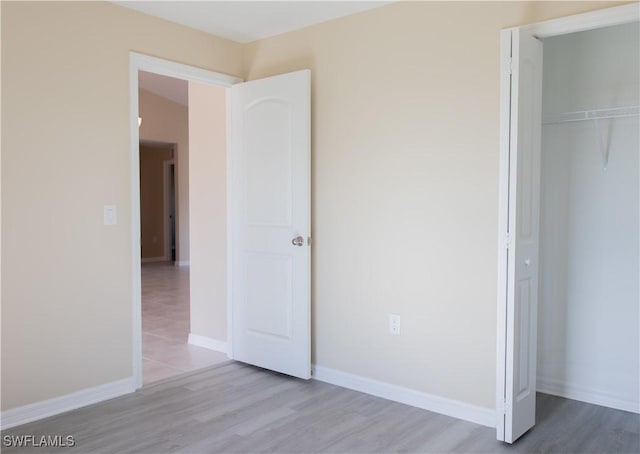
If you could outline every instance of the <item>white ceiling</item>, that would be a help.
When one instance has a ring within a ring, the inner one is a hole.
[[[114,1],[114,3],[157,17],[242,43],[246,43],[305,27],[314,24],[363,11],[384,5],[391,1],[253,1],[238,0],[234,1]]]
[[[177,79],[143,71],[139,71],[138,78],[139,88],[146,90],[180,104],[187,106],[188,104],[188,84],[186,80]]]

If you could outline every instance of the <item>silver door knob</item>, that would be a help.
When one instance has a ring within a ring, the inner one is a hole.
[[[304,245],[304,239],[302,236],[298,236],[294,238],[293,238],[291,242],[294,246],[298,246],[300,247]]]

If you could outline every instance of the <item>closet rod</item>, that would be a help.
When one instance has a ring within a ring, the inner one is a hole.
[[[542,124],[552,124],[569,122],[615,118],[627,117],[640,115],[640,106],[629,106],[623,107],[580,111],[560,113],[545,120]]]

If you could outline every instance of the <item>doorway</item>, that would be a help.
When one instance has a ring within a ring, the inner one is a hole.
[[[141,278],[142,333],[142,380],[145,385],[227,361],[227,355],[215,346],[194,342],[194,337],[206,330],[212,322],[226,323],[226,314],[222,311],[209,311],[207,320],[203,322],[201,291],[202,282],[197,280],[206,264],[201,261],[194,264],[191,260],[203,246],[191,224],[201,222],[198,209],[190,210],[196,201],[191,200],[193,172],[188,169],[192,150],[189,139],[194,128],[189,124],[199,119],[190,107],[187,81],[181,80],[139,70],[138,114],[140,118],[139,135],[141,139],[139,153],[140,176]],[[225,269],[215,269],[209,280],[225,280]],[[210,234],[223,244],[226,240],[223,231]],[[224,219],[224,208],[216,214]],[[219,106],[224,111],[224,98]],[[197,282],[193,284],[195,270]],[[224,294],[217,299],[226,300]],[[224,162],[220,171],[224,173]]]
[[[638,413],[638,154],[638,4],[589,13],[503,31],[501,37],[501,160],[499,241],[497,396],[497,439],[512,443],[535,424],[535,396],[537,390]],[[613,290],[617,278],[610,271],[621,268],[631,272],[624,292]],[[623,382],[629,393],[622,399],[601,398],[607,386],[618,391]],[[624,323],[611,322],[611,308],[625,306]],[[613,149],[628,149],[618,154],[617,170],[608,172]],[[604,38],[608,33],[630,36],[629,42],[616,43],[616,38]],[[603,253],[602,245],[617,243],[617,253]],[[627,44],[636,45],[622,57]],[[549,49],[543,52],[543,40]]]
[[[177,256],[176,231],[176,217],[177,213],[175,201],[176,192],[175,183],[175,164],[173,160],[166,160],[163,162],[164,172],[164,185],[165,231],[165,238],[166,250],[169,251],[168,257],[168,261],[175,263]]]
[[[225,259],[226,279],[225,293],[227,322],[224,342],[191,332],[188,343],[223,350],[233,359],[306,379],[311,376],[311,310],[310,306],[311,262],[311,138],[311,77],[308,69],[243,83],[237,78],[130,52],[130,101],[132,206],[133,332],[133,368],[136,387],[142,387],[141,274],[140,259],[138,113],[138,71],[144,71],[188,81],[190,88],[216,86],[229,106],[221,111],[225,122],[210,122],[207,116],[196,116],[189,122],[191,139],[191,126],[204,132],[195,139],[202,147],[190,140],[190,156],[210,157],[207,151],[213,142],[222,143],[221,151],[226,164],[221,181],[226,186],[224,212],[216,221],[226,221],[226,239],[224,252],[207,256]],[[205,311],[212,306],[210,298],[204,298],[204,311],[201,317],[191,313],[192,331],[194,319],[210,324],[212,319]],[[205,112],[209,111],[211,104],[198,92],[192,102]],[[191,304],[193,310],[194,289],[203,289],[194,283],[196,264],[192,253]],[[190,176],[208,168],[191,161],[188,167]],[[206,248],[194,246],[195,236],[191,235],[192,251],[207,257]],[[189,200],[195,201],[209,192],[194,189]],[[181,193],[181,165],[177,159],[178,192]],[[211,129],[225,123],[223,130],[213,135]],[[207,222],[190,222],[192,233],[196,225],[202,227]],[[202,181],[213,181],[204,171]],[[211,274],[204,273],[200,276],[210,280]],[[194,152],[198,149],[205,152],[202,156]]]
[[[140,161],[141,251],[142,263],[163,262],[169,262],[173,264],[176,260],[175,225],[176,218],[175,199],[174,150],[177,144],[141,140],[140,145]]]

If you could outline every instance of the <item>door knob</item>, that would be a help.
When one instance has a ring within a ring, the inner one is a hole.
[[[300,247],[304,245],[304,239],[302,236],[298,236],[294,238],[293,238],[291,242],[294,246],[298,246]]]

